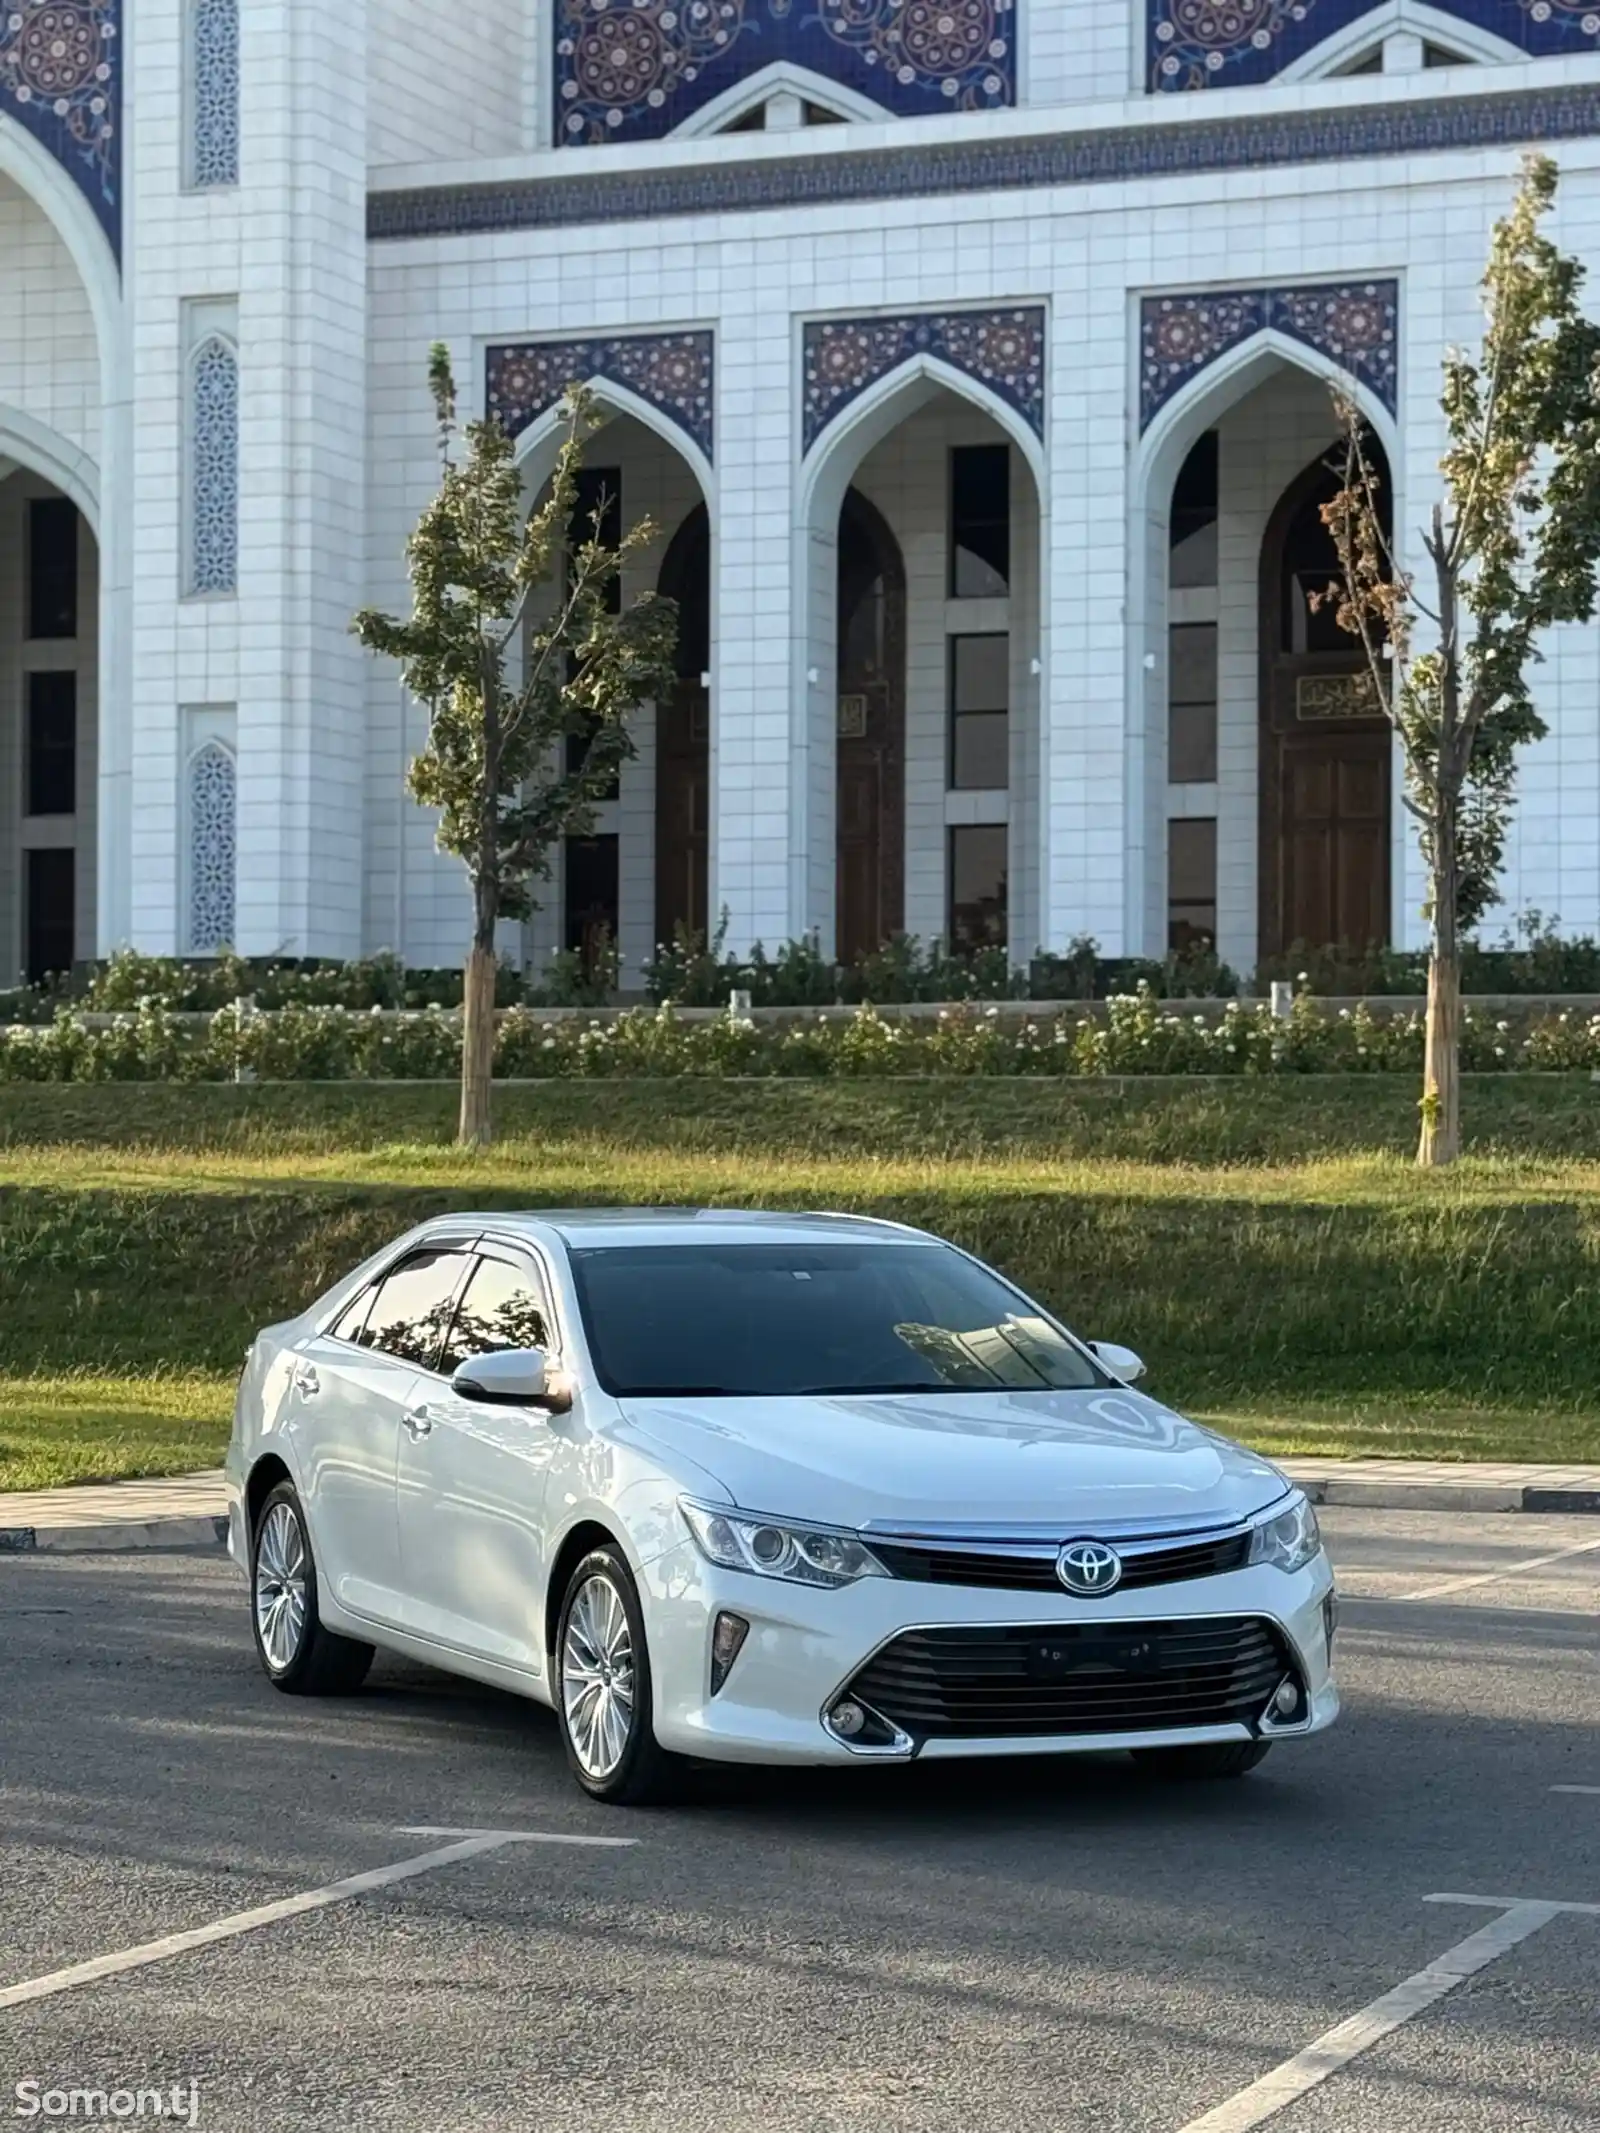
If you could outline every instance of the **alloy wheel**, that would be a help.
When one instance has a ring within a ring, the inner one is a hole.
[[[633,1735],[635,1720],[635,1669],[631,1634],[623,1599],[611,1577],[598,1572],[586,1578],[576,1592],[568,1612],[561,1654],[561,1689],[562,1707],[573,1752],[585,1776],[597,1782],[609,1778],[623,1761]]]
[[[288,1502],[277,1502],[268,1511],[258,1539],[255,1575],[255,1618],[262,1649],[273,1672],[282,1673],[292,1665],[300,1649],[307,1617],[309,1580],[308,1553],[300,1524]]]

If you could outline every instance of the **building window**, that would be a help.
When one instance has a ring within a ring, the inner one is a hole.
[[[24,766],[25,814],[30,817],[74,815],[76,808],[76,674],[59,672],[31,672],[27,678]]]
[[[31,849],[26,852],[24,933],[27,982],[35,985],[70,972],[75,959],[76,854],[72,846]]]
[[[1218,635],[1215,623],[1173,625],[1169,630],[1168,778],[1170,783],[1215,782],[1217,773],[1218,697]]]
[[[239,61],[239,0],[191,0],[189,15],[188,81],[189,87],[189,185],[195,189],[231,187],[239,182],[240,102]]]
[[[1008,829],[1003,823],[956,826],[949,831],[950,945],[958,953],[1005,945],[1006,931]]]
[[[1168,821],[1168,941],[1170,950],[1180,953],[1215,946],[1217,915],[1217,826],[1215,818],[1176,818]]]
[[[188,951],[195,955],[214,955],[234,945],[236,934],[237,831],[237,769],[233,751],[213,738],[201,744],[189,759],[187,778],[188,878]]]
[[[1006,790],[1009,781],[1008,728],[1010,641],[1006,633],[956,636],[950,640],[950,786],[955,789]]]
[[[622,540],[622,479],[620,467],[584,467],[576,475],[574,502],[568,525],[568,554],[593,540],[614,554]],[[567,734],[567,768],[572,775],[581,769],[590,745],[591,733],[586,731]],[[607,613],[620,614],[622,601],[621,572],[616,573],[607,586],[603,603]],[[612,801],[618,797],[618,783],[614,779],[600,797]]]
[[[1010,448],[1004,444],[955,448],[950,455],[951,483],[949,581],[951,597],[1003,597],[1008,593],[1010,558]]]
[[[238,548],[239,372],[236,351],[222,335],[210,334],[200,343],[190,361],[189,550],[188,591],[195,595],[232,593],[237,589]]]
[[[35,640],[74,639],[78,631],[78,509],[70,499],[63,497],[31,498],[28,509],[28,638]]]
[[[567,839],[565,855],[565,947],[581,956],[590,969],[615,945],[619,928],[619,837],[614,834]]]
[[[1207,431],[1196,441],[1181,467],[1174,486],[1169,533],[1169,583],[1174,589],[1216,586],[1218,579],[1219,452],[1217,431]]]

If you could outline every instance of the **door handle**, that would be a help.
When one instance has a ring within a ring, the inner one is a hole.
[[[434,1425],[431,1411],[426,1407],[405,1410],[402,1417],[403,1424],[414,1442],[419,1441],[431,1433]]]
[[[314,1366],[303,1362],[295,1368],[293,1379],[294,1387],[303,1397],[310,1398],[314,1397],[320,1392],[320,1378]]]

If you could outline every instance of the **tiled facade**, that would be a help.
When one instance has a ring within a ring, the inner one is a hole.
[[[1552,143],[1563,169],[1558,238],[1600,267],[1600,81],[1582,11],[1482,0],[1412,16],[1407,1],[1204,13],[1209,0],[1153,0],[1149,15],[1090,3],[706,0],[707,11],[523,0],[443,12],[422,0],[138,0],[0,0],[0,280],[23,300],[0,307],[0,983],[27,960],[30,850],[72,850],[75,948],[204,952],[229,927],[247,951],[458,958],[466,894],[402,783],[426,716],[348,634],[355,607],[404,601],[404,541],[437,476],[426,351],[443,339],[473,412],[493,411],[517,439],[531,498],[549,467],[552,410],[569,383],[587,381],[613,415],[589,450],[658,530],[628,589],[653,585],[698,509],[710,524],[700,709],[706,896],[734,946],[836,929],[851,797],[840,771],[889,717],[897,920],[923,937],[943,931],[978,860],[1005,873],[1006,931],[1018,955],[1092,933],[1109,953],[1163,947],[1177,854],[1209,849],[1218,945],[1246,970],[1259,948],[1263,542],[1281,499],[1329,441],[1329,381],[1351,382],[1388,456],[1405,554],[1437,491],[1440,356],[1478,331],[1477,273],[1526,145]],[[1505,906],[1600,930],[1600,626],[1555,631],[1536,681],[1552,732],[1527,755],[1506,868]],[[598,829],[615,847],[564,856],[545,908],[505,949],[538,959],[572,940],[574,882],[610,876],[624,963],[635,969],[659,936],[666,713],[644,707],[632,761]],[[72,647],[26,636],[21,484],[70,497],[83,514],[85,574]],[[79,676],[77,813],[35,816],[17,781],[27,672],[70,660]],[[887,557],[894,673],[884,687],[838,599],[864,510]],[[1203,564],[1174,561],[1173,490],[1193,448],[1215,433],[1217,469]],[[1215,664],[1211,753],[1168,759],[1178,667],[1203,642]],[[1420,937],[1420,879],[1400,809],[1392,809],[1390,937]]]

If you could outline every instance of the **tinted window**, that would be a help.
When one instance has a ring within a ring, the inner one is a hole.
[[[943,1245],[875,1244],[865,1245],[685,1245],[576,1250],[572,1263],[590,1349],[601,1383],[614,1394],[724,1393],[754,1395],[915,1391],[957,1392],[1091,1387],[1108,1382],[1058,1328],[991,1272]]]
[[[465,1263],[465,1255],[454,1251],[435,1250],[413,1254],[392,1271],[380,1286],[361,1337],[361,1345],[377,1348],[426,1370],[433,1368],[449,1325],[453,1301]]]
[[[78,514],[76,506],[64,497],[32,499],[29,506],[28,535],[28,635],[34,639],[72,639],[78,632]]]
[[[496,1259],[480,1259],[457,1309],[441,1368],[448,1375],[465,1360],[483,1354],[516,1349],[549,1349],[550,1341],[548,1317],[541,1294],[529,1271]]]
[[[348,1342],[359,1342],[376,1290],[374,1285],[361,1289],[328,1330],[329,1337]]]
[[[76,811],[76,674],[70,671],[41,671],[28,674],[24,759],[25,814],[36,817],[70,815]]]
[[[951,452],[950,593],[956,597],[1005,597],[1009,588],[1009,446],[1001,445],[956,448]]]

